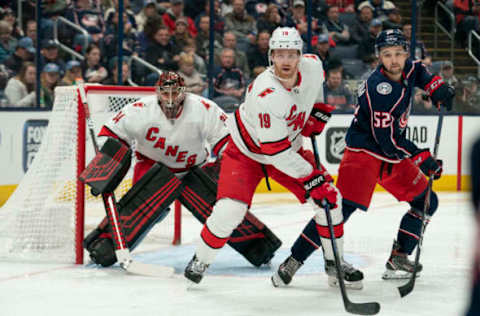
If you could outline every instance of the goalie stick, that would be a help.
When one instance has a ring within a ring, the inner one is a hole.
[[[380,310],[380,304],[376,302],[358,303],[351,302],[347,296],[346,289],[343,277],[343,272],[341,269],[340,260],[336,244],[336,240],[335,236],[331,217],[330,210],[328,203],[322,203],[326,214],[329,231],[331,238],[331,242],[335,261],[335,265],[337,273],[337,277],[342,297],[344,304],[345,310],[353,314],[364,315],[373,315],[377,314]],[[320,162],[315,136],[310,136],[311,141],[317,168],[320,166]]]
[[[124,233],[119,221],[119,217],[114,192],[110,193],[103,193],[102,198],[112,232],[112,237],[115,247],[115,253],[121,268],[130,273],[147,276],[162,277],[170,276],[175,272],[173,268],[166,267],[138,262],[133,260],[126,244]],[[82,104],[85,114],[86,121],[95,151],[97,154],[99,150],[94,131],[94,126],[92,118],[91,118],[86,96],[84,84],[80,84],[78,89],[80,98],[79,100]]]
[[[422,246],[424,233],[426,225],[426,212],[429,207],[430,197],[432,189],[433,180],[434,176],[430,174],[428,182],[427,191],[425,195],[424,207],[421,215],[422,227],[417,247],[415,258],[414,266],[412,274],[408,282],[398,288],[401,297],[405,296],[412,292],[414,287],[417,273],[417,269]],[[434,146],[433,159],[436,160],[438,152],[439,145],[442,127],[443,125],[443,117],[444,111],[443,106],[440,111],[437,123],[437,127]]]

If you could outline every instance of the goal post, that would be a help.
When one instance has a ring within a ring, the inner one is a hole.
[[[105,215],[100,197],[91,196],[89,189],[77,178],[94,156],[94,151],[86,132],[85,112],[80,101],[78,88],[73,86],[55,88],[55,101],[50,115],[48,127],[36,156],[14,193],[0,210],[0,259],[30,261],[83,263],[83,253],[82,242],[85,234],[94,228]],[[91,117],[94,123],[95,134],[99,132],[103,124],[126,105],[148,95],[156,94],[154,87],[138,87],[85,85],[85,89]],[[155,226],[156,242],[179,244],[181,232],[181,206],[176,202],[167,218]],[[120,198],[130,189],[134,163],[115,193]]]

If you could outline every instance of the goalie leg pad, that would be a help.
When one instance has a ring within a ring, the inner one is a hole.
[[[86,168],[80,175],[79,179],[92,188],[92,194],[97,195],[101,193],[108,193],[113,192],[120,183],[130,168],[132,152],[128,147],[117,140],[109,137],[100,150]]]
[[[118,203],[120,221],[124,231],[128,248],[132,251],[152,228],[157,223],[165,218],[169,210],[168,206],[181,194],[183,188],[179,179],[166,167],[160,164],[156,163],[152,167],[127,193]],[[100,225],[85,238],[84,242],[84,246],[90,253],[92,258],[92,253],[96,252],[94,262],[105,266],[104,262],[112,264],[117,262],[109,260],[109,252],[104,249],[110,244],[113,252],[113,244],[110,239],[110,226],[105,218]],[[110,243],[105,243],[95,242],[100,239],[108,239]],[[107,258],[100,258],[104,254]],[[101,246],[101,250],[96,248]]]
[[[229,245],[245,257],[249,262],[258,267],[269,262],[274,255],[275,251],[281,246],[281,241],[277,238],[273,232],[251,213],[247,212],[246,216],[236,229],[232,233],[228,242]],[[217,183],[213,180],[200,168],[195,168],[183,178],[184,190],[179,199],[184,206],[203,224],[209,216],[216,201]]]

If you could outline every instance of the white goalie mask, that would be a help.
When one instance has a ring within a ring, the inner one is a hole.
[[[183,107],[183,102],[185,98],[185,91],[186,87],[183,79],[180,75],[173,71],[163,72],[157,83],[157,95],[162,109],[165,115],[169,119],[175,119],[180,112]]]

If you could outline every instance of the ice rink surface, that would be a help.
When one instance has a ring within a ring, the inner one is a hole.
[[[320,251],[314,254],[299,271],[288,288],[272,288],[270,275],[289,254],[289,249],[313,213],[311,206],[298,204],[290,194],[256,195],[252,209],[253,213],[266,223],[284,243],[273,259],[271,267],[256,268],[227,246],[222,250],[200,285],[191,287],[183,277],[183,269],[193,255],[201,226],[192,216],[184,212],[182,246],[159,245],[155,229],[142,245],[133,252],[138,261],[160,264],[176,268],[176,274],[170,278],[151,278],[126,274],[117,266],[110,268],[99,268],[89,265],[36,264],[0,262],[0,316],[111,315],[210,315],[214,316],[229,315],[255,316],[266,315],[290,316],[303,315],[351,315],[344,311],[339,289],[329,287],[323,268],[323,259]],[[437,315],[441,316],[462,315],[468,299],[470,283],[470,271],[474,230],[469,195],[465,193],[439,193],[440,205],[426,232],[421,259],[424,269],[412,293],[401,300],[396,288],[406,281],[382,281],[381,276],[402,216],[408,208],[408,203],[399,203],[386,193],[376,193],[368,213],[357,211],[345,226],[345,257],[365,273],[364,290],[347,292],[353,302],[378,301],[381,305],[380,315],[396,316]]]

